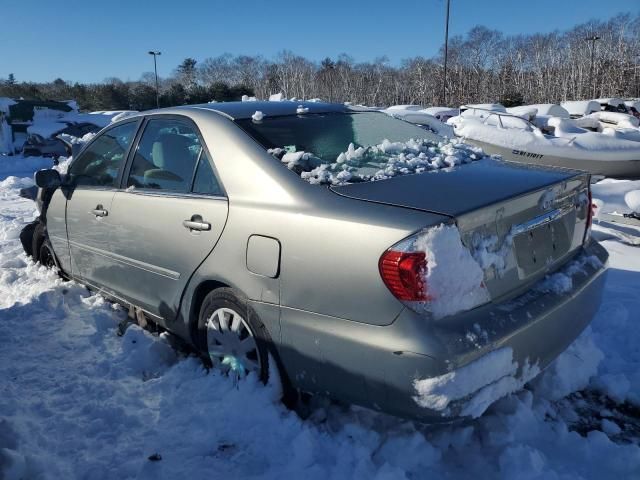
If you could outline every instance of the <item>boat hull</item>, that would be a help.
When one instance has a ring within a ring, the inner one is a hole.
[[[494,155],[499,155],[506,160],[522,163],[560,167],[578,170],[586,171],[592,174],[618,178],[640,178],[640,158],[636,160],[599,160],[577,159],[556,156],[504,147],[480,141],[467,138],[464,142],[481,147],[486,153]]]

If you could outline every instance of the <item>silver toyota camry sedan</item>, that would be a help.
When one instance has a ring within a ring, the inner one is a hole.
[[[341,105],[307,102],[236,102],[170,108],[142,113],[105,127],[73,160],[65,174],[46,169],[35,173],[42,207],[39,221],[24,231],[23,242],[34,258],[127,307],[139,322],[153,322],[187,340],[215,366],[238,376],[255,375],[265,382],[276,368],[287,391],[315,393],[400,416],[426,421],[480,416],[493,401],[522,387],[563,351],[590,322],[600,303],[607,262],[607,252],[590,237],[591,205],[588,174],[576,171],[513,164],[484,156],[478,148],[439,138],[420,128],[378,112]]]

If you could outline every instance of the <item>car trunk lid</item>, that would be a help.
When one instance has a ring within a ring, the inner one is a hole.
[[[487,160],[450,169],[397,177],[382,181],[353,184],[331,188],[335,193],[352,198],[443,214],[455,219],[464,245],[469,249],[484,271],[484,283],[493,301],[502,300],[520,294],[534,282],[561,265],[576,252],[583,242],[587,221],[589,176],[575,171],[560,169],[543,169],[538,167]]]

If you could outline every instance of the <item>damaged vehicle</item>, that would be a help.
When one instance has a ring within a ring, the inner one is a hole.
[[[115,122],[92,139],[72,161],[66,173],[46,169],[36,173],[42,212],[38,222],[25,229],[23,241],[35,258],[125,306],[139,322],[154,322],[186,340],[216,367],[240,377],[251,374],[265,381],[277,373],[287,394],[316,393],[388,413],[427,422],[480,416],[494,400],[517,390],[554,360],[588,325],[600,304],[608,254],[590,235],[592,213],[588,173],[498,161],[457,140],[445,140],[407,122],[380,113],[343,105],[287,101],[218,103],[156,110]]]
[[[67,122],[67,126],[54,134],[50,137],[46,138],[37,133],[30,133],[27,137],[22,150],[24,156],[39,156],[55,158],[63,156],[71,156],[73,149],[73,144],[68,141],[68,138],[80,138],[89,133],[96,133],[102,128],[94,124],[85,122],[81,123],[77,123]]]

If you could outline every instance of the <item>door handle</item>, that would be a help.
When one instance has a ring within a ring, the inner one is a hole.
[[[104,209],[104,207],[100,204],[99,203],[94,209],[89,212],[97,217],[105,217],[108,215],[108,211]]]
[[[211,224],[203,220],[202,216],[196,214],[192,216],[189,220],[185,220],[182,222],[184,227],[192,231],[194,230],[199,231],[207,231],[211,230]]]

